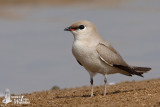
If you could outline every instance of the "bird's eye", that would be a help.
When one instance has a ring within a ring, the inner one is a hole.
[[[85,26],[84,25],[80,25],[79,28],[80,30],[81,28],[81,30],[85,28]]]

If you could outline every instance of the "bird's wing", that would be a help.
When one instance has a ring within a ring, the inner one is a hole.
[[[119,65],[128,66],[126,62],[124,61],[120,55],[110,44],[106,43],[99,43],[96,48],[97,51],[101,60],[107,64],[111,66],[113,66],[115,63],[115,65]]]
[[[78,63],[82,66],[84,66],[80,63],[81,62],[77,60]]]
[[[125,71],[129,73],[128,76],[137,75],[143,77],[143,72],[137,72],[123,60],[119,53],[109,44],[105,42],[104,43],[100,43],[98,44],[96,49],[98,53],[101,60],[105,63],[109,65],[120,69]]]

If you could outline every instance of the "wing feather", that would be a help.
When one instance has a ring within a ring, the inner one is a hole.
[[[129,73],[128,76],[136,75],[143,77],[142,73],[143,74],[144,73],[138,72],[137,72],[124,61],[120,55],[112,46],[107,43],[100,43],[98,44],[96,49],[99,55],[100,59],[104,62],[109,65],[120,69],[125,71]]]
[[[113,66],[113,64],[119,65],[128,66],[128,65],[122,58],[118,52],[110,45],[106,43],[107,44],[103,43],[100,43],[98,44],[96,49],[98,53],[101,60],[107,64],[111,66]]]

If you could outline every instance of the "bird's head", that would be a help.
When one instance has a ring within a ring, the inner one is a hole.
[[[95,24],[90,23],[92,22],[86,21],[79,21],[75,23],[68,27],[63,30],[68,31],[69,31],[73,34],[75,39],[82,39],[89,38],[91,35],[92,37],[97,33],[96,28],[94,25]]]

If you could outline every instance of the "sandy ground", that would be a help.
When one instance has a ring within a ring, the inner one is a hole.
[[[131,0],[100,0],[102,1],[96,0],[80,0],[82,1],[76,0],[0,0],[0,18],[8,19],[17,20],[25,19],[25,16],[22,15],[14,12],[15,11],[8,10],[8,8],[17,7],[35,8],[36,7],[60,7],[60,6],[62,7],[67,6],[71,7],[72,6],[76,7],[77,6],[98,7],[113,7],[111,6],[115,7],[121,3],[125,2],[129,2]]]
[[[94,89],[94,97],[90,97],[90,87],[86,86],[78,88],[65,89],[57,90],[51,90],[39,92],[34,92],[30,94],[21,94],[25,96],[24,97],[29,99],[30,103],[31,104],[15,104],[12,102],[8,104],[5,106],[11,107],[18,106],[18,107],[22,106],[31,107],[44,107],[48,106],[59,107],[105,107],[160,107],[160,79],[153,79],[155,80],[150,80],[137,82],[133,81],[134,82],[124,82],[114,85],[107,85],[107,95],[103,97],[103,86],[95,86]],[[0,104],[2,107],[6,105],[5,104],[1,103]],[[3,98],[0,98],[1,102]]]
[[[56,6],[56,5],[60,6],[61,4],[61,6],[75,4],[85,4],[89,5],[87,4],[91,4],[102,5],[100,6],[104,5],[108,5],[106,6],[118,4],[124,1],[129,1],[127,0],[100,0],[102,1],[96,0],[0,0],[0,5],[36,5],[34,6],[41,5],[52,5]]]

